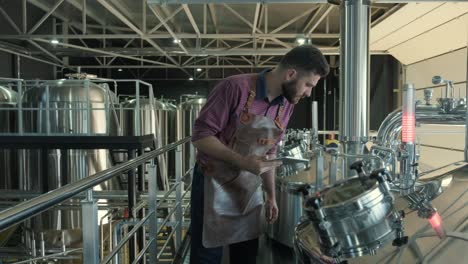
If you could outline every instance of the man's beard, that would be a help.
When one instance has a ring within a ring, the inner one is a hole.
[[[298,102],[296,100],[295,102],[296,94],[296,89],[297,79],[292,80],[288,81],[282,83],[282,92],[283,96],[287,99],[288,102],[294,104]]]

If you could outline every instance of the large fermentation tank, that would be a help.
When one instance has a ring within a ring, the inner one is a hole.
[[[23,117],[23,125],[25,133],[62,136],[67,135],[118,135],[118,122],[113,107],[117,101],[115,94],[110,91],[106,85],[98,85],[87,80],[57,80],[28,85],[25,89],[22,97]],[[65,150],[54,149],[47,152],[39,150],[28,150],[22,151],[22,171],[21,188],[29,191],[45,192],[55,189],[106,169],[112,166],[108,150]],[[69,234],[74,233],[73,229],[79,229],[81,225],[81,217],[80,210],[70,209],[62,210],[56,209],[33,219],[31,226],[34,231],[46,232],[46,240],[54,240],[57,236],[51,235],[47,237],[48,232],[54,230],[63,230]],[[100,190],[114,190],[121,189],[118,177],[95,187]],[[47,175],[42,175],[42,166],[41,162],[43,155],[47,155]],[[65,163],[68,170],[63,171]]]
[[[163,146],[177,141],[177,137],[178,119],[177,121],[178,114],[178,110],[176,106],[168,101],[160,100],[155,100],[155,107],[160,126],[159,125],[159,130],[161,141],[161,145]],[[169,151],[171,152],[163,154],[168,165],[168,176],[171,178],[175,178],[175,160],[174,151]]]
[[[150,134],[154,135],[155,147],[159,148],[172,142],[171,139],[175,138],[175,119],[176,113],[173,112],[174,120],[170,120],[170,109],[167,103],[157,100],[141,97],[138,99],[135,98],[123,101],[121,104],[120,117],[124,136],[137,136]],[[169,189],[168,176],[170,176],[171,166],[169,162],[171,156],[166,154],[164,155],[158,155],[158,165],[160,176],[162,181],[160,185],[161,189]],[[139,107],[140,111],[136,111]]]
[[[17,132],[17,127],[16,123],[17,117],[17,112],[15,109],[17,105],[17,92],[16,92],[9,88],[4,86],[0,86],[0,134],[8,134]],[[0,149],[0,189],[18,189],[17,168],[18,167],[17,160],[17,151],[10,149]]]
[[[197,119],[202,108],[206,104],[206,99],[197,95],[192,96],[188,96],[186,101],[180,103],[179,108],[180,112],[179,133],[179,139],[182,139],[188,136],[192,136],[193,130],[193,125],[196,119]],[[192,164],[190,159],[191,157],[195,158],[194,153],[190,153],[190,142],[183,145],[184,160],[182,164],[182,169],[183,173],[187,172]]]
[[[121,120],[122,132],[124,136],[139,136],[144,135],[153,134],[157,137],[157,131],[156,131],[159,126],[158,121],[156,118],[155,105],[157,103],[146,98],[140,98],[139,100],[135,99],[126,100],[121,103]],[[139,106],[140,111],[136,111]]]

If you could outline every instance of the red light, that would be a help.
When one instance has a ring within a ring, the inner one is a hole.
[[[429,220],[430,223],[433,228],[441,226],[441,219],[440,215],[436,212]]]
[[[407,113],[403,113],[405,114],[402,117],[402,142],[414,142],[415,140],[415,116],[413,115],[408,115]]]
[[[445,232],[442,226],[442,220],[439,214],[436,212],[430,219],[429,217],[429,222],[434,230],[441,239],[445,237]]]

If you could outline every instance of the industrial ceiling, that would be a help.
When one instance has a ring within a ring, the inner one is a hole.
[[[301,41],[317,45],[326,55],[339,55],[339,6],[322,0],[297,1],[224,1],[141,0],[15,0],[15,8],[7,8],[11,1],[0,1],[0,12],[5,28],[0,37],[0,50],[52,64],[58,68],[104,69],[114,71],[121,69],[138,69],[139,75],[165,71],[161,78],[174,79],[211,79],[222,78],[226,72],[234,73],[249,72],[261,68],[273,67],[282,55]],[[452,20],[454,16],[461,16],[467,12],[466,3],[450,3],[464,8],[450,7],[441,3],[407,4],[402,1],[374,1],[370,10],[371,24],[370,42],[371,54],[393,54],[405,64],[429,55],[404,54],[402,43],[408,43],[428,29],[420,29],[421,24],[437,27]],[[425,17],[432,23],[416,23],[417,19]],[[41,13],[36,21],[28,15],[32,12]],[[428,19],[427,12],[440,19]],[[403,30],[404,36],[400,37],[399,30]]]

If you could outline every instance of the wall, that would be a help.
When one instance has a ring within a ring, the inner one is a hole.
[[[413,84],[417,90],[416,95],[417,99],[424,100],[423,92],[424,88],[431,87],[433,90],[433,97],[432,102],[436,103],[436,98],[445,97],[445,85],[435,87],[432,83],[432,76],[439,75],[445,79],[450,80],[455,82],[455,97],[466,97],[467,63],[467,48],[463,48],[445,54],[405,66],[405,81]],[[460,127],[437,125],[427,125],[417,128],[418,138],[422,144],[433,146],[431,147],[421,147],[421,164],[427,168],[434,167],[439,167],[456,161],[463,160],[463,152],[465,140],[465,131],[464,126]],[[436,147],[443,147],[443,149]]]
[[[46,64],[26,58],[20,56],[20,79],[53,79],[53,65]],[[0,77],[11,78],[17,78],[17,56],[8,53],[0,52],[0,58],[2,62],[2,66],[0,66]]]

